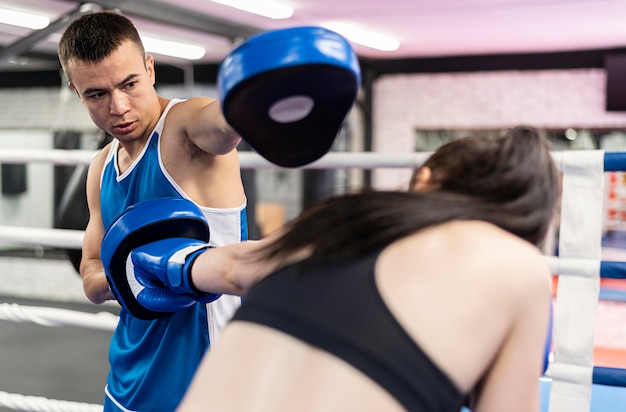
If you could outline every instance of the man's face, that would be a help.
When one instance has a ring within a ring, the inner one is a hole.
[[[98,127],[123,142],[136,140],[146,136],[154,126],[160,115],[158,97],[154,88],[155,77],[153,57],[145,58],[137,47],[132,42],[128,41],[123,43],[112,53],[101,62],[93,63],[74,60],[69,63],[67,68],[70,84],[85,105],[92,120]]]

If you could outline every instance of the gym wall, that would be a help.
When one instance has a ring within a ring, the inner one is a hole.
[[[373,85],[373,147],[376,152],[405,152],[414,150],[416,129],[488,129],[509,127],[523,123],[538,127],[555,128],[579,127],[617,129],[626,129],[626,112],[609,112],[605,110],[606,76],[604,68],[555,70],[492,71],[457,73],[385,75],[376,79]],[[0,89],[0,147],[17,142],[28,147],[42,134],[47,134],[50,147],[54,130],[75,130],[95,134],[95,129],[77,97],[66,88],[40,88]],[[259,202],[278,203],[285,205],[285,218],[289,219],[298,212],[300,202],[298,180],[292,172],[268,170],[257,173],[257,194]],[[382,169],[374,172],[372,181],[375,188],[405,188],[411,171],[398,169]],[[363,132],[360,126],[363,114],[355,108],[350,150],[359,150]],[[158,90],[165,95],[182,97],[198,90],[191,91],[182,86],[169,86]],[[19,222],[34,219],[28,207],[14,209],[12,217],[24,211],[25,216],[15,216]],[[205,86],[199,90],[208,96],[215,95],[215,87]],[[44,193],[46,189],[39,189],[29,185],[28,189]],[[15,200],[0,199],[0,208],[5,207],[2,203]],[[39,199],[33,198],[35,204],[43,205]],[[28,133],[33,133],[35,140],[29,138]]]
[[[499,71],[461,73],[388,75],[378,78],[374,84],[373,123],[373,148],[379,152],[405,152],[414,150],[416,129],[494,129],[526,124],[541,128],[591,128],[626,129],[626,112],[608,112],[605,108],[605,91],[606,74],[604,69],[576,69],[574,70]],[[407,187],[410,171],[395,169],[382,169],[374,172],[372,177],[373,185],[378,188]]]

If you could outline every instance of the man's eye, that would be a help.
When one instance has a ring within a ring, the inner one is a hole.
[[[87,94],[87,98],[92,99],[98,99],[105,95],[105,93],[103,92],[95,92],[97,93],[92,93],[88,95]]]

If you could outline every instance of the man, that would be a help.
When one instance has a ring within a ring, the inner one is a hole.
[[[217,100],[201,97],[184,100],[168,100],[158,95],[155,89],[155,65],[153,57],[146,55],[137,30],[129,19],[116,12],[104,11],[85,15],[70,24],[59,42],[59,59],[71,87],[82,101],[95,125],[116,139],[97,154],[90,166],[87,181],[87,195],[90,217],[85,233],[80,271],[86,296],[96,304],[113,298],[100,258],[101,242],[106,232],[118,216],[130,206],[146,200],[161,198],[182,198],[190,200],[200,207],[210,226],[210,246],[221,246],[247,239],[246,202],[236,149],[241,137],[226,123]],[[104,410],[171,411],[177,406],[207,348],[238,306],[240,298],[225,295],[208,304],[200,300],[189,307],[153,320],[143,320],[132,315],[123,307],[120,313],[120,322],[113,335],[109,352],[110,370],[107,380]]]

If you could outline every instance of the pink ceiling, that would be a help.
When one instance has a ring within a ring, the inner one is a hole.
[[[214,16],[265,29],[269,29],[299,25],[322,25],[329,20],[340,20],[398,38],[401,43],[400,49],[393,52],[382,52],[354,45],[358,55],[374,58],[394,58],[529,52],[565,51],[601,48],[626,47],[626,0],[282,0],[296,9],[293,17],[285,20],[273,20],[239,11],[207,0],[161,0],[183,7]],[[226,39],[137,19],[138,28],[145,33],[205,44],[209,49],[205,61],[219,62],[232,46]],[[21,9],[38,10],[55,18],[78,6],[74,1],[54,0],[0,0],[0,7],[6,6]],[[9,44],[27,31],[14,29],[0,24],[0,46]],[[40,48],[54,48],[55,37],[51,36]]]
[[[379,58],[413,57],[516,52],[556,51],[626,46],[626,1],[620,0],[284,0],[295,8],[295,14],[291,19],[277,21],[251,15],[208,1],[186,0],[167,0],[182,6],[192,8],[218,16],[265,28],[273,28],[305,24],[321,24],[329,20],[341,20],[399,38],[401,44],[400,49],[394,52],[381,52],[354,45],[360,55]]]

